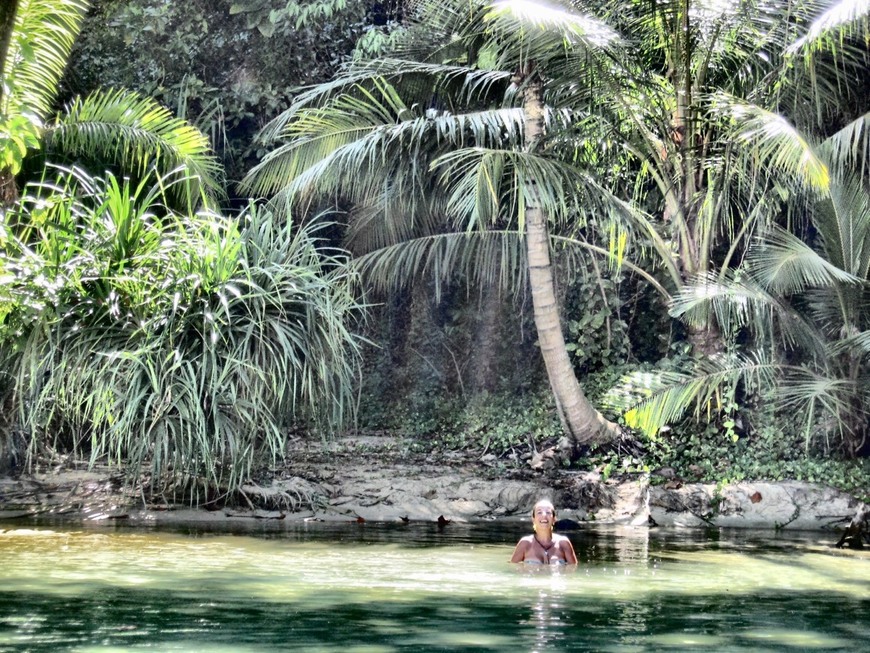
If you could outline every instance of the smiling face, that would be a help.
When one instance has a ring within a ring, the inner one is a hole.
[[[552,532],[556,518],[556,514],[555,509],[552,503],[548,501],[540,501],[534,506],[532,514],[533,524],[535,532],[542,534]]]

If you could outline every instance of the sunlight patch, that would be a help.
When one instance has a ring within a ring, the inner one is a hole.
[[[648,641],[663,647],[673,648],[683,650],[687,647],[715,647],[719,648],[725,645],[728,640],[722,637],[700,633],[668,633],[670,634],[655,635],[648,638]]]
[[[750,639],[756,641],[768,641],[777,645],[802,649],[817,649],[821,650],[846,649],[854,646],[854,642],[812,631],[796,631],[780,629],[766,629],[762,631],[754,631],[741,634],[742,638]]]

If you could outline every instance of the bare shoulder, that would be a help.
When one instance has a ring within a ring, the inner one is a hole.
[[[532,545],[534,536],[525,536],[520,539],[517,543],[516,549],[519,551],[527,551]]]
[[[511,562],[522,562],[525,558],[526,553],[528,552],[532,545],[533,536],[527,536],[520,539],[517,544],[512,555]]]

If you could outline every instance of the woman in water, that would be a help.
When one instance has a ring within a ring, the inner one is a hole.
[[[521,538],[514,551],[511,562],[516,563],[522,562],[536,564],[577,564],[577,559],[572,544],[568,538],[553,532],[556,519],[556,512],[552,503],[546,499],[536,502],[532,512],[532,518],[534,534]]]

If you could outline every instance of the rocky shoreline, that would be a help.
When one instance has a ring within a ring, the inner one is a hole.
[[[597,473],[555,469],[539,472],[523,467],[507,468],[493,457],[481,459],[461,454],[415,455],[403,450],[397,440],[386,437],[347,438],[331,443],[295,442],[288,464],[243,487],[242,507],[191,508],[164,500],[144,499],[125,490],[120,477],[107,469],[83,470],[58,467],[0,480],[0,519],[60,519],[74,521],[123,521],[127,523],[216,522],[265,519],[390,522],[395,521],[444,521],[470,522],[503,519],[526,520],[533,503],[542,496],[551,497],[559,508],[559,517],[579,523],[613,524],[643,527],[734,528],[843,531],[860,512],[870,508],[853,497],[830,487],[793,481],[720,485],[673,481],[656,485],[649,475],[604,479]]]

